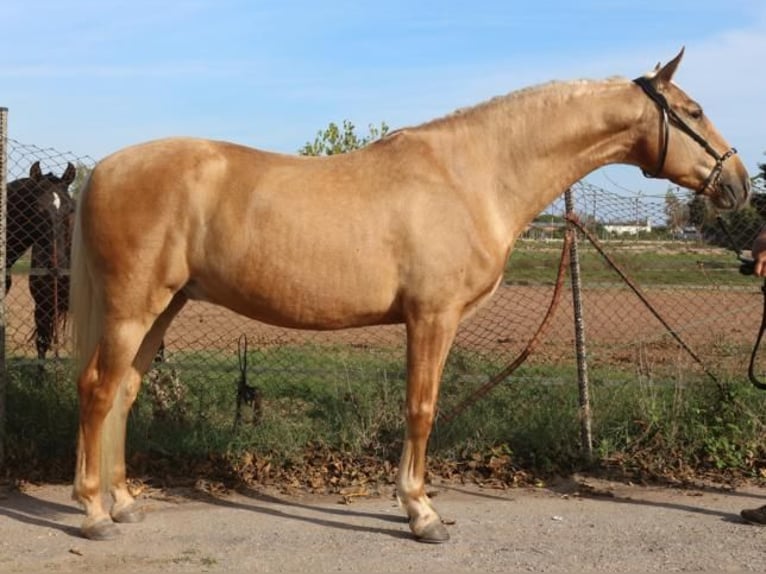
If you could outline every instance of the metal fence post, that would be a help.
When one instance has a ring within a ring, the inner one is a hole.
[[[573,234],[570,255],[570,272],[573,301],[575,336],[576,357],[578,377],[580,420],[580,433],[583,452],[589,461],[592,457],[593,452],[591,422],[591,414],[589,394],[589,385],[582,300],[582,290],[578,250],[577,231],[573,224],[569,223],[570,230]],[[566,215],[574,214],[573,198],[571,189],[567,189],[565,194]]]
[[[7,199],[7,121],[8,109],[0,106],[0,269],[2,269],[2,277],[0,277],[0,469],[4,468],[5,464],[7,377],[6,362],[6,325],[5,284]]]

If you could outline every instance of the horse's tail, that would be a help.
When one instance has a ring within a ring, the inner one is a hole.
[[[88,246],[83,237],[83,219],[82,212],[91,184],[90,176],[84,184],[77,202],[71,253],[69,306],[71,318],[70,323],[74,362],[78,379],[78,385],[83,384],[79,380],[84,374],[95,352],[103,331],[104,310],[103,289],[99,276],[93,272]],[[114,402],[103,424],[101,436],[101,486],[106,489],[111,484],[111,471],[121,435],[119,428],[121,417],[117,415],[123,407],[122,403],[124,391],[121,387],[116,393]],[[78,434],[78,451],[75,478],[75,491],[83,492],[81,481],[85,476],[85,454],[83,450],[82,428]],[[86,382],[86,388],[93,385]]]
[[[95,297],[97,289],[89,267],[87,248],[83,238],[82,225],[82,207],[89,188],[90,183],[88,178],[84,183],[76,209],[70,259],[70,280],[69,307],[71,315],[70,325],[74,364],[78,374],[82,373],[89,361],[101,334],[101,316],[103,312],[99,300]]]

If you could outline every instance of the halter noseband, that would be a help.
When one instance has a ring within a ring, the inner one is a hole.
[[[657,92],[650,80],[646,77],[639,77],[632,81],[644,90],[645,94],[657,104],[661,112],[660,118],[662,137],[662,145],[656,169],[651,172],[641,169],[646,178],[655,178],[659,177],[664,168],[669,144],[669,127],[671,122],[696,142],[711,156],[715,159],[716,163],[698,191],[698,193],[703,193],[708,187],[716,185],[723,169],[724,162],[738,152],[733,146],[721,156],[702,136],[695,131],[672,109],[663,95]]]

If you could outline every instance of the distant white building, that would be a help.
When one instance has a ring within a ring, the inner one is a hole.
[[[637,235],[641,232],[650,233],[652,229],[650,220],[647,218],[644,223],[636,222],[617,222],[604,224],[603,227],[606,232],[617,235]]]

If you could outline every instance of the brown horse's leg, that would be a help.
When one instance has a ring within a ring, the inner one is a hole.
[[[116,394],[125,392],[121,384],[129,372],[133,361],[149,328],[144,322],[135,320],[107,320],[104,331],[86,367],[78,378],[78,392],[80,404],[80,419],[78,453],[78,465],[73,495],[85,506],[86,516],[82,526],[82,532],[86,537],[94,539],[112,538],[118,533],[109,515],[104,508],[102,498],[102,483],[101,472],[103,455],[106,464],[111,464],[109,455],[114,453],[113,439],[110,435],[103,436],[107,417],[114,405]]]
[[[440,314],[424,317],[414,317],[407,322],[408,373],[406,407],[407,428],[397,481],[397,493],[408,515],[411,530],[419,540],[430,542],[442,542],[449,539],[449,535],[438,514],[432,506],[425,492],[425,471],[427,442],[432,428],[441,376],[446,358],[455,335],[459,317],[455,314]]]
[[[186,297],[181,293],[177,293],[167,308],[156,320],[146,336],[134,361],[125,383],[124,388],[125,396],[121,406],[120,417],[117,430],[119,434],[114,441],[114,464],[112,470],[110,490],[114,500],[111,512],[111,517],[115,522],[126,523],[138,522],[143,519],[143,512],[136,503],[127,486],[125,458],[125,439],[128,413],[138,394],[142,377],[149,369],[159,349],[166,331],[171,322],[187,301]]]
[[[40,361],[44,360],[53,340],[54,320],[54,311],[52,301],[45,299],[45,292],[42,299],[39,293],[35,293],[35,307],[34,312],[36,349]],[[38,365],[42,368],[42,362]]]

